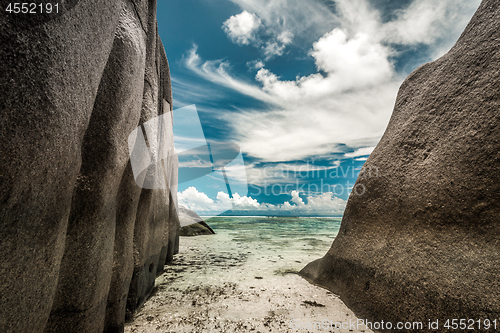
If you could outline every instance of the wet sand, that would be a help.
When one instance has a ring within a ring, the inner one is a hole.
[[[224,233],[216,235],[189,237],[181,237],[180,253],[176,255],[172,264],[166,267],[165,272],[156,279],[156,291],[135,316],[134,321],[126,325],[125,332],[129,333],[156,332],[255,332],[372,332],[364,327],[355,330],[350,327],[330,329],[331,325],[353,323],[357,319],[338,297],[325,289],[312,285],[296,274],[300,268],[318,256],[311,253],[299,257],[293,249],[279,251],[267,242],[231,242]],[[307,330],[308,325],[325,320],[332,321],[319,328]]]

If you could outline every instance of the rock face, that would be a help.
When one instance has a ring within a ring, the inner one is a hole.
[[[477,12],[456,44],[446,55],[433,62],[422,66],[412,73],[401,86],[392,118],[382,139],[367,161],[348,202],[339,234],[325,257],[309,264],[301,272],[302,276],[339,294],[358,316],[377,321],[422,321],[426,324],[430,320],[454,318],[495,319],[500,316],[500,168],[500,1],[484,0]]]
[[[215,233],[212,229],[206,222],[202,221],[197,223],[196,223],[183,227],[180,228],[180,236],[191,236],[210,235],[215,234]]]
[[[143,302],[153,287],[155,275],[178,249],[179,222],[175,208],[175,187],[162,189],[143,189],[135,182],[126,139],[134,129],[157,116],[172,112],[172,98],[168,62],[156,28],[156,1],[118,1],[73,1],[60,2],[59,13],[39,15],[5,14],[0,17],[1,66],[0,85],[0,266],[0,332],[122,332],[127,307],[130,314]],[[177,160],[170,158],[164,164],[171,186],[177,176]]]
[[[205,235],[216,234],[209,225],[195,212],[183,206],[179,205],[178,212],[179,219],[181,228],[179,232],[180,236],[192,236]]]
[[[205,221],[195,212],[185,207],[186,206],[179,205],[178,210],[178,214],[181,228],[187,226],[191,224],[202,222]]]

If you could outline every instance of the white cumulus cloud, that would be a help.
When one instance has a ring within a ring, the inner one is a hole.
[[[246,45],[255,40],[255,34],[261,25],[261,20],[257,16],[246,11],[243,11],[242,13],[232,16],[227,20],[223,24],[223,29],[232,41],[238,44],[242,45]]]
[[[337,216],[342,214],[345,208],[347,201],[337,197],[331,192],[327,192],[316,195],[309,195],[304,199],[300,196],[298,191],[291,191],[292,200],[276,205],[265,203],[260,203],[255,199],[248,196],[241,196],[237,193],[233,194],[233,198],[230,198],[228,194],[223,192],[219,192],[214,200],[210,199],[205,193],[199,191],[194,187],[190,187],[182,192],[178,192],[179,204],[184,206],[196,212],[200,215],[217,215],[231,209],[251,215],[257,211],[271,214],[280,213],[291,213],[301,215],[320,215]]]
[[[318,68],[330,74],[328,78],[331,83],[332,92],[337,92],[353,88],[358,89],[390,80],[394,74],[392,65],[389,60],[390,50],[386,47],[379,43],[374,42],[372,38],[368,35],[363,33],[358,33],[352,38],[348,38],[346,32],[340,29],[334,29],[318,40],[313,46],[313,50],[311,53],[315,60]]]
[[[214,201],[208,197],[205,193],[196,191],[198,190],[194,187],[190,187],[185,190],[181,192],[178,192],[178,203],[192,210],[197,211],[203,211],[207,207],[209,207],[214,204]]]
[[[224,22],[222,28],[231,40],[235,43],[241,45],[253,45],[261,49],[266,61],[277,56],[282,56],[287,45],[291,44],[294,34],[290,31],[283,28],[276,30],[271,27],[265,28],[260,18],[255,14],[244,10],[242,13],[232,16]],[[258,33],[260,29],[261,33],[259,35]]]

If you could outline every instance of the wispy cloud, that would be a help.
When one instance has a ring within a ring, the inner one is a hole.
[[[300,40],[305,40],[322,30],[315,40],[310,41],[310,55],[316,64],[317,73],[298,77],[294,80],[285,80],[269,69],[259,59],[255,59],[255,66],[258,70],[253,82],[246,81],[231,73],[230,64],[222,60],[202,61],[194,46],[186,60],[186,66],[200,77],[268,104],[266,109],[247,109],[231,115],[230,119],[226,119],[236,134],[235,140],[246,153],[263,161],[292,161],[335,152],[342,145],[361,150],[346,154],[344,158],[354,158],[374,147],[383,133],[391,114],[398,89],[405,74],[396,72],[393,60],[397,57],[396,46],[403,45],[413,47],[427,45],[431,57],[437,57],[453,44],[479,4],[480,0],[415,0],[408,6],[395,12],[389,22],[382,21],[380,12],[367,0],[304,1],[298,0],[231,0],[242,8],[242,13],[226,20],[228,36],[232,34],[236,41],[242,44],[259,40],[264,33],[272,37],[265,43],[254,44],[270,55],[282,55],[286,44]]]
[[[210,86],[200,84],[198,79],[179,78],[181,77],[172,75],[171,79],[172,83],[173,95],[176,106],[178,108],[198,103],[205,102],[205,103],[209,100],[216,100],[220,99],[225,96],[217,86]]]
[[[263,27],[262,33],[273,36],[278,36],[284,32],[289,32],[300,41],[304,41],[321,36],[326,31],[331,30],[338,20],[337,15],[330,10],[324,3],[328,1],[320,1],[314,0],[310,1],[296,0],[230,0],[243,10],[256,15],[261,19]]]
[[[438,50],[443,43],[448,49],[462,31],[481,1],[477,0],[460,1],[454,0],[415,0],[406,8],[397,12],[396,19],[384,25],[382,28],[383,39],[391,43],[408,44],[416,44],[420,43],[435,46]],[[441,43],[433,45],[440,40]]]
[[[199,76],[207,80],[220,85],[240,92],[244,94],[259,100],[270,103],[274,103],[274,100],[265,92],[256,85],[245,81],[229,73],[230,67],[229,63],[222,60],[202,61],[197,52],[197,46],[193,45],[192,49],[189,52],[189,54],[185,60],[186,67]]]
[[[282,56],[287,45],[291,44],[294,36],[292,32],[281,28],[276,31],[271,26],[263,30],[262,20],[256,15],[245,10],[239,14],[232,16],[223,23],[222,28],[230,39],[235,43],[239,45],[251,45],[260,48],[266,61],[267,61],[277,56]],[[262,32],[259,34],[259,29]]]
[[[376,147],[365,147],[363,148],[357,149],[357,150],[351,153],[347,153],[343,156],[347,158],[352,158],[357,157],[370,155],[374,149]]]
[[[342,30],[335,30],[316,43],[311,54],[316,59],[317,67],[327,75],[314,74],[291,81],[280,80],[279,76],[264,68],[258,71],[255,79],[260,85],[243,82],[229,74],[223,62],[215,67],[213,62],[202,62],[195,50],[192,50],[188,67],[210,81],[232,88],[240,93],[253,97],[270,104],[270,111],[246,110],[232,115],[228,121],[236,135],[235,140],[246,154],[267,161],[286,161],[303,159],[310,156],[326,154],[336,150],[336,144],[344,143],[356,148],[361,138],[370,138],[369,145],[375,145],[374,138],[380,137],[388,121],[394,101],[397,88],[401,81],[394,73],[385,48],[372,44],[368,38],[361,35],[349,41]],[[338,57],[332,52],[332,48],[338,52]]]
[[[256,164],[248,165],[246,172],[248,183],[257,186],[266,186],[270,184],[275,184],[280,185],[306,183],[309,182],[312,177],[337,178],[344,176],[344,177],[352,175],[354,179],[354,172],[357,172],[352,165],[345,169],[341,168],[336,172],[332,172],[332,170],[336,170],[340,167],[341,161],[336,160],[331,162],[331,164],[326,166],[319,166],[312,164],[308,161],[297,161],[290,163],[277,163]]]

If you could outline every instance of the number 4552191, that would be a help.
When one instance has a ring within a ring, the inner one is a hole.
[[[54,12],[55,13],[59,13],[59,4],[57,3],[54,4],[50,3],[41,4],[33,3],[9,3],[5,11],[9,13],[13,13],[16,14],[20,13],[25,14],[34,14],[41,13],[39,14],[45,13],[49,14]]]

